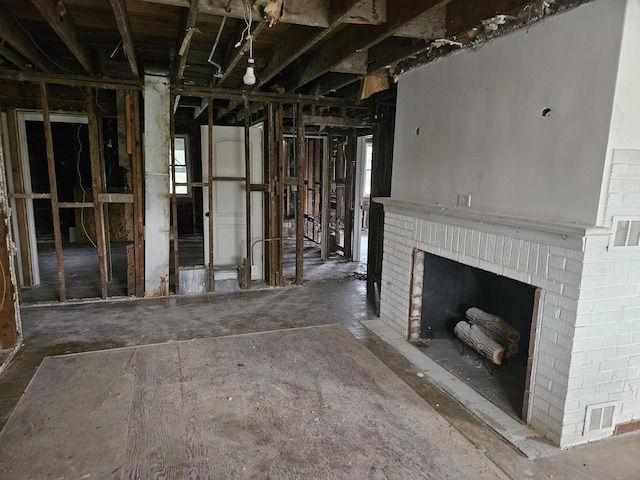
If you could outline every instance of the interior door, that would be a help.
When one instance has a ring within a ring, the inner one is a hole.
[[[237,279],[237,267],[246,256],[246,215],[245,184],[244,180],[215,180],[213,186],[213,237],[215,280]],[[245,177],[244,127],[213,126],[213,177]],[[256,280],[263,278],[263,245],[260,241],[263,237],[263,192],[251,192],[251,229],[253,246],[252,251],[253,265],[251,279]],[[263,171],[262,129],[258,128],[250,128],[251,183],[258,184],[262,183]],[[205,265],[209,264],[208,188],[203,188],[203,209],[204,251]],[[201,129],[202,160],[203,182],[208,180],[208,126],[204,125]]]

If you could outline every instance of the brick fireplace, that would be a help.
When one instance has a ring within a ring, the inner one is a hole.
[[[420,338],[420,319],[416,289],[411,285],[422,280],[421,251],[537,287],[539,300],[536,316],[533,320],[528,380],[525,386],[524,417],[530,427],[556,444],[564,447],[611,435],[616,425],[637,417],[637,393],[628,382],[615,379],[635,374],[635,364],[640,364],[640,351],[633,356],[620,345],[620,319],[635,315],[621,306],[622,298],[605,298],[614,294],[637,293],[639,286],[615,286],[621,279],[615,272],[631,267],[622,255],[606,261],[612,231],[607,228],[589,228],[573,225],[545,224],[460,209],[452,209],[379,198],[385,207],[385,231],[381,307],[381,319],[401,333],[409,342]],[[633,330],[637,322],[629,321],[626,328]],[[614,314],[615,303],[620,309]]]
[[[538,290],[537,313],[533,319],[528,378],[525,395],[525,419],[529,427],[563,448],[640,427],[640,134],[640,67],[637,61],[637,46],[640,42],[640,2],[627,0],[618,2],[592,1],[532,26],[486,43],[481,49],[468,49],[398,75],[397,117],[395,122],[391,198],[379,199],[385,210],[384,247],[380,306],[382,326],[403,337],[402,346],[419,336],[421,296],[416,293],[423,278],[421,255],[430,254],[521,282]],[[596,43],[589,32],[595,30],[608,32]]]

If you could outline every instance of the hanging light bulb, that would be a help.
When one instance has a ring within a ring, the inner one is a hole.
[[[252,86],[256,83],[255,68],[255,63],[254,59],[250,57],[248,60],[246,71],[243,77],[243,82],[248,86]]]

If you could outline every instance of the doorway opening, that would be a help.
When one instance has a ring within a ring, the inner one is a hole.
[[[354,223],[354,237],[353,260],[358,262],[366,268],[368,258],[369,214],[371,203],[371,180],[373,145],[373,136],[358,137],[358,160],[356,168],[355,203],[356,212],[359,212],[359,218],[356,216]]]
[[[19,264],[19,274],[22,286],[20,300],[24,304],[60,300],[60,281],[64,284],[65,299],[83,299],[120,296],[126,296],[128,292],[125,211],[124,203],[111,203],[101,206],[105,246],[104,262],[106,279],[103,291],[100,269],[101,259],[98,250],[98,226],[96,220],[96,206],[92,195],[97,184],[100,191],[115,194],[125,194],[127,169],[120,164],[118,150],[118,132],[116,118],[101,117],[97,126],[98,137],[96,154],[99,159],[92,165],[89,126],[86,116],[68,115],[52,115],[50,125],[53,160],[51,170],[49,164],[43,115],[26,113],[19,116],[20,158],[10,159],[14,164],[20,161],[24,193],[19,200],[26,203],[26,217],[15,221],[25,221],[26,228],[16,229],[18,249],[30,250],[31,266],[29,273],[26,265]],[[56,233],[61,246],[61,263],[56,252]],[[52,199],[52,185],[57,198]],[[101,169],[99,173],[94,172],[96,165]]]

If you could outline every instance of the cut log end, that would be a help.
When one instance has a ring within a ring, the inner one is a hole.
[[[470,323],[481,326],[484,331],[495,340],[501,343],[518,343],[521,337],[521,333],[502,318],[502,317],[488,313],[476,307],[467,309],[466,316]]]
[[[492,361],[495,365],[500,365],[502,361],[505,352],[505,348],[486,335],[477,325],[471,325],[465,321],[459,321],[454,328],[454,333],[465,343]]]

